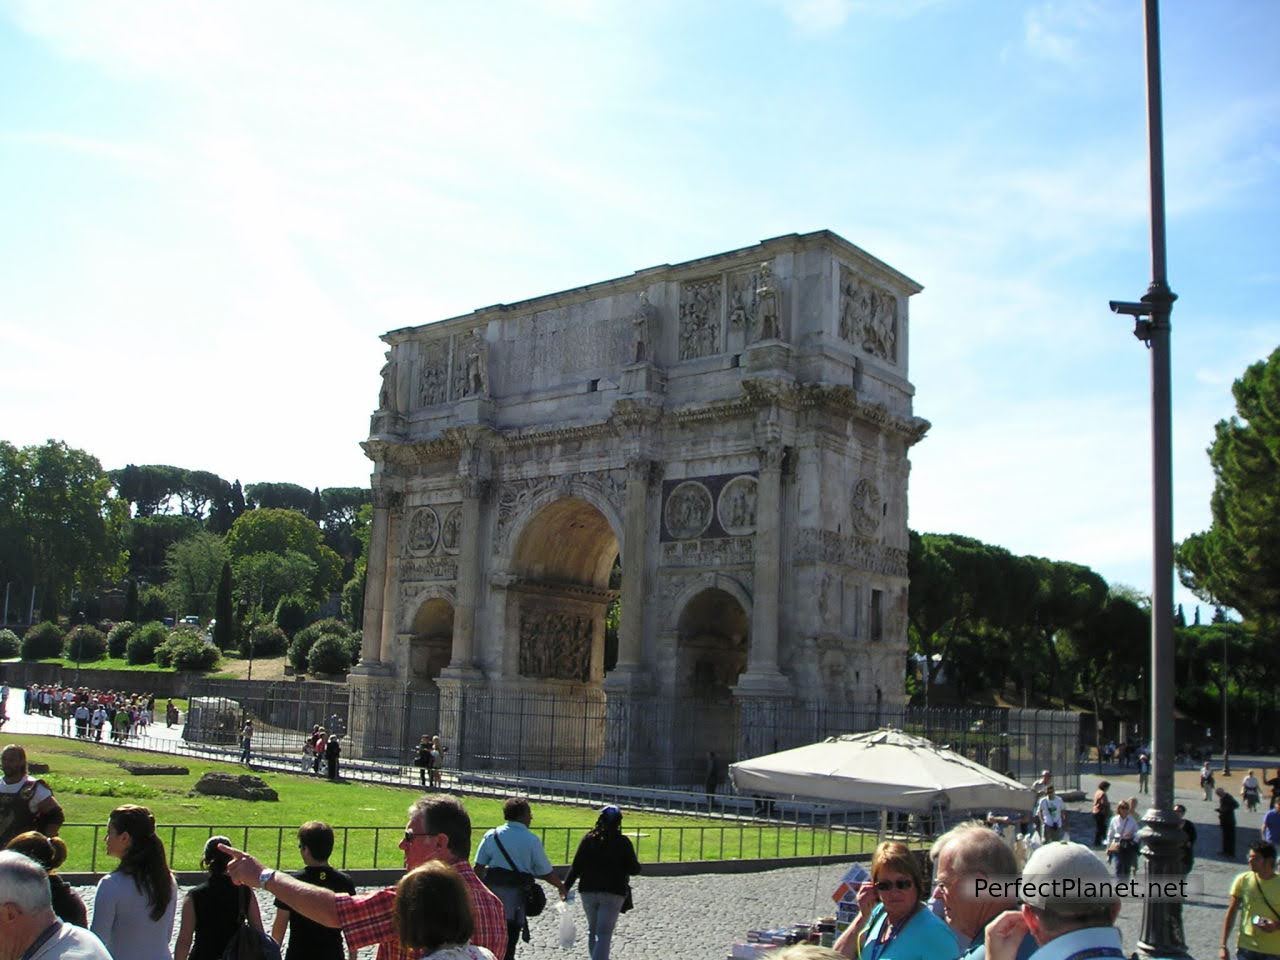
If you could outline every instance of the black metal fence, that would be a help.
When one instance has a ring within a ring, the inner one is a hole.
[[[593,693],[577,697],[491,689],[419,690],[312,682],[205,681],[194,688],[185,736],[191,742],[233,744],[245,716],[255,718],[254,753],[302,754],[305,737],[314,725],[337,728],[347,739],[344,756],[411,766],[420,737],[439,733],[446,749],[445,766],[452,772],[607,784],[704,786],[710,774],[722,781],[729,763],[839,735],[889,726],[929,738],[998,771],[1026,781],[1050,768],[1061,786],[1079,786],[1080,744],[1078,716],[1073,712],[1006,708],[832,708],[786,700],[759,699],[718,701]]]

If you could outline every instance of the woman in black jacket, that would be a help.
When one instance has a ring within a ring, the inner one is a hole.
[[[622,813],[617,806],[610,805],[603,808],[593,829],[584,836],[575,854],[571,868],[565,881],[566,892],[578,879],[588,926],[588,944],[590,960],[608,960],[614,928],[625,903],[629,909],[630,894],[629,877],[639,873],[641,868],[631,841],[621,833]]]

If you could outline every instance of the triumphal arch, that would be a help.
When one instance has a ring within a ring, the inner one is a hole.
[[[497,756],[502,752],[463,714],[468,693],[501,705],[543,696],[559,704],[559,731],[541,729],[535,712],[521,720],[521,751],[543,750],[546,771],[606,756],[634,771],[693,769],[714,748],[724,757],[777,743],[768,719],[789,706],[901,705],[906,648],[908,452],[930,425],[913,414],[908,368],[908,300],[920,286],[831,231],[774,238],[757,245],[389,333],[379,401],[364,448],[374,464],[372,520],[361,661],[351,676],[354,747],[372,749],[375,731],[396,725],[393,693],[407,689],[439,692],[439,727],[462,754]],[[675,705],[698,704],[697,724]]]

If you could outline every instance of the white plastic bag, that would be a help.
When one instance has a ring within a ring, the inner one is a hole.
[[[573,948],[576,937],[576,925],[572,915],[565,902],[561,901],[557,905],[557,910],[559,915],[558,932],[559,943],[561,948],[567,950]]]

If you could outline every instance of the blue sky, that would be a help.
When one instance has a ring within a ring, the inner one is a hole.
[[[1016,550],[1089,564],[1110,579],[1149,590],[1148,355],[1105,302],[1140,297],[1149,279],[1141,7],[1137,0],[739,0],[733,3],[530,0],[518,4],[0,1],[0,437],[22,444],[57,437],[96,453],[106,466],[165,461],[240,478],[324,486],[365,483],[369,466],[358,447],[375,404],[384,331],[737,247],[779,234],[831,228],[925,285],[911,305],[911,378],[932,433],[913,452],[911,526],[966,533]],[[1230,381],[1279,343],[1280,7],[1270,0],[1169,0],[1162,6],[1171,284],[1174,290],[1175,532],[1180,537],[1206,526],[1212,477],[1204,454],[1215,421],[1231,412]]]

